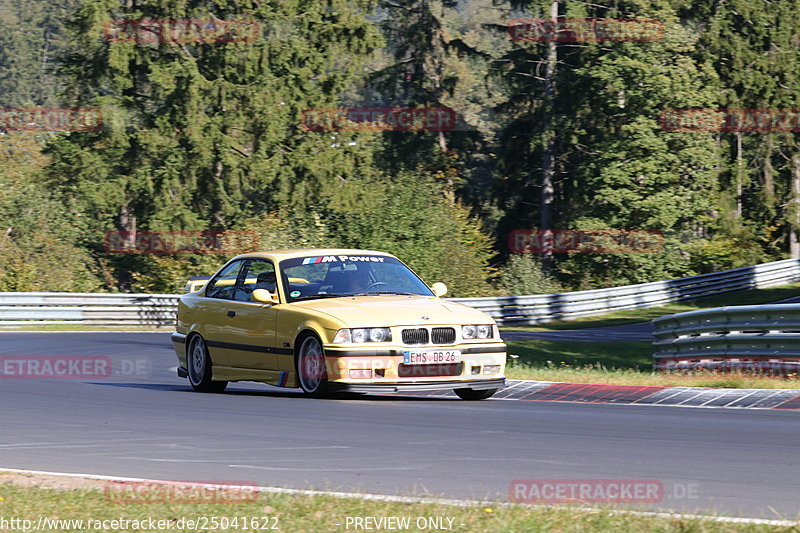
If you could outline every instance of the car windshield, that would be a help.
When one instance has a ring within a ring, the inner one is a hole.
[[[396,258],[379,255],[327,255],[293,258],[282,261],[280,265],[284,287],[289,302],[311,299],[359,295],[370,295],[393,294],[433,296],[431,290],[407,267]]]

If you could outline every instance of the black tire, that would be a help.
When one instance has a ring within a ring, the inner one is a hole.
[[[299,385],[305,394],[316,397],[323,397],[329,394],[324,351],[320,340],[316,335],[308,333],[297,340],[295,358],[295,367]]]
[[[496,393],[499,389],[483,389],[479,390],[466,388],[456,389],[453,391],[463,400],[473,401],[486,399],[490,397]]]
[[[227,381],[212,381],[212,362],[204,340],[200,335],[193,335],[189,342],[189,346],[187,350],[187,373],[190,384],[195,391],[219,393],[224,391],[228,383]]]

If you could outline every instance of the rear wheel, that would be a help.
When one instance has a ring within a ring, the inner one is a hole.
[[[463,400],[481,400],[486,399],[490,397],[496,393],[499,389],[486,389],[478,390],[466,388],[456,389],[453,391]]]
[[[296,369],[299,383],[301,388],[306,394],[319,397],[326,395],[328,391],[327,383],[327,376],[324,352],[320,341],[315,335],[309,334],[300,340],[296,358]]]
[[[190,384],[195,391],[204,392],[223,392],[228,384],[228,381],[212,381],[212,362],[204,341],[200,335],[194,335],[191,339],[187,353],[187,357],[188,377]]]

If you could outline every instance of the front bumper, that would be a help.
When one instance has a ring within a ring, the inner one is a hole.
[[[357,385],[397,387],[431,383],[446,383],[445,388],[459,388],[462,383],[472,382],[476,383],[503,379],[506,360],[506,344],[497,342],[479,344],[443,346],[425,346],[418,348],[390,346],[375,348],[363,346],[324,345],[327,375],[329,382]],[[461,362],[452,364],[433,364],[409,365],[404,363],[403,352],[411,349],[439,351],[458,349],[461,353]]]
[[[494,379],[461,381],[437,381],[415,382],[383,384],[381,383],[355,383],[333,382],[328,382],[328,389],[332,392],[380,393],[389,393],[419,391],[454,389],[471,389],[476,390],[497,389],[501,389],[505,387],[505,378]]]

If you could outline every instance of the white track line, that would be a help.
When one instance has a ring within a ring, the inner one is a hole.
[[[481,500],[467,500],[421,497],[411,497],[375,494],[366,494],[335,491],[326,491],[257,486],[238,487],[231,484],[230,488],[244,488],[266,493],[315,496],[328,496],[338,498],[401,503],[412,503],[435,504],[460,507],[483,506],[509,507],[515,505],[536,508],[547,508],[558,507],[550,505],[520,504]],[[579,507],[588,512],[600,512],[612,514],[628,514],[661,518],[699,520],[716,522],[782,526],[788,527],[800,526],[800,521],[699,515],[677,513],[603,509],[590,507]],[[173,484],[177,482],[172,481],[90,474],[56,472],[20,469],[0,468],[0,473],[7,472],[25,474],[88,479],[105,481]],[[215,487],[219,486],[211,483],[195,483],[183,480],[182,484]]]

